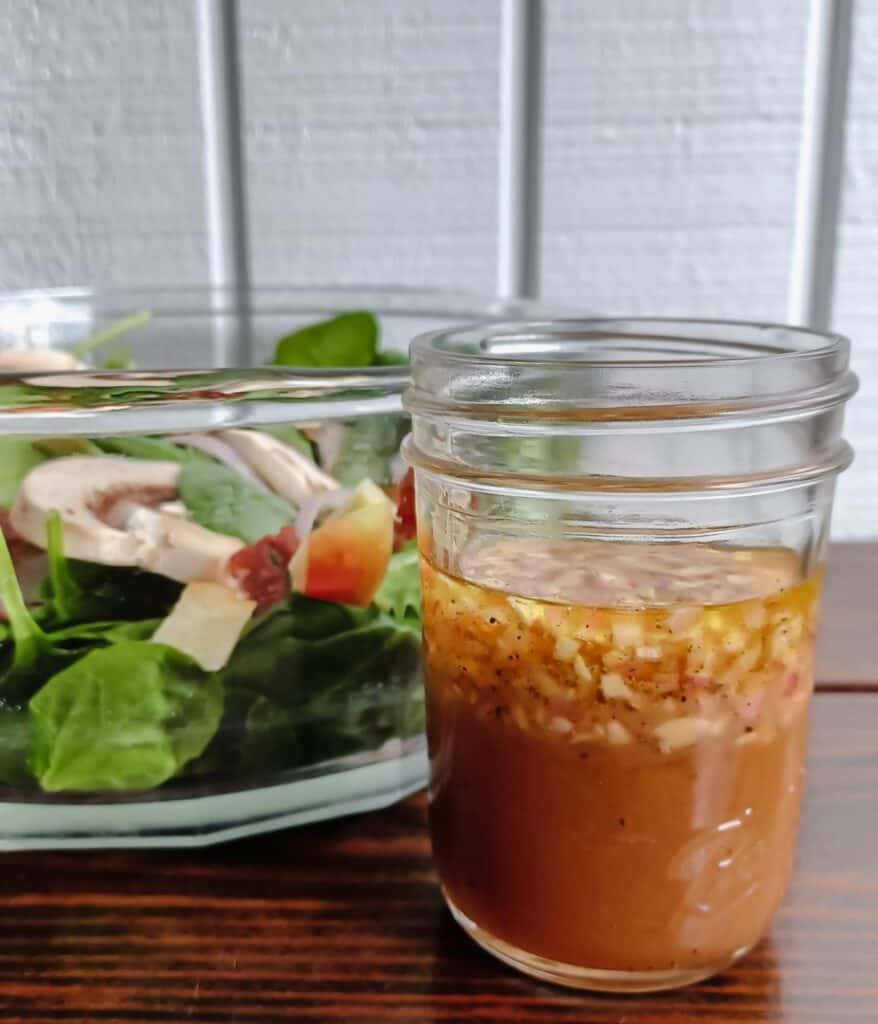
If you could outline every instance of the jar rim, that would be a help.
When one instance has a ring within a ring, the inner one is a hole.
[[[727,357],[709,356],[711,366],[756,359],[799,358],[849,352],[850,340],[843,334],[776,322],[716,318],[651,317],[628,316],[624,317],[563,317],[535,320],[478,321],[469,324],[429,331],[416,336],[412,346],[413,352],[462,361],[484,364],[491,361],[492,349],[505,358],[536,363],[553,363],[558,360],[531,357],[523,349],[515,350],[515,343],[521,344],[522,335],[536,341],[540,334],[546,339],[568,336],[569,340],[583,340],[586,333],[614,338],[691,342],[703,344],[721,344],[741,351]],[[631,365],[633,361],[643,366],[665,365],[670,361],[679,366],[704,364],[706,358],[674,359],[602,359],[565,357],[565,363],[605,366]],[[802,347],[756,346],[755,341],[760,334],[769,341],[769,334],[801,340]],[[746,332],[754,337],[750,340],[710,336],[711,331]],[[467,351],[465,347],[473,342],[473,336],[478,337],[479,352]],[[704,337],[686,332],[698,330]],[[675,327],[677,334],[665,333]],[[578,339],[573,332],[582,332]]]
[[[569,318],[484,322],[422,333],[411,345],[412,383],[404,404],[412,412],[442,408],[482,419],[497,415],[537,419],[566,418],[606,420],[703,418],[719,415],[779,415],[797,408],[841,404],[855,393],[858,379],[848,368],[850,342],[844,335],[801,327],[756,321],[664,317]]]

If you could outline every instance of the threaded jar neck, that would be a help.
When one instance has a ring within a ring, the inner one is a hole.
[[[657,492],[750,490],[791,486],[843,470],[852,454],[841,435],[844,404],[856,392],[857,380],[849,368],[849,342],[843,336],[782,326],[728,321],[653,319],[564,319],[551,321],[481,324],[420,335],[412,344],[412,382],[404,401],[414,420],[408,455],[415,464],[451,476],[540,489],[653,491]]]

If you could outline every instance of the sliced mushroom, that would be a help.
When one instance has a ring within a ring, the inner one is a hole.
[[[184,519],[188,518],[188,511],[182,501],[175,500],[173,501],[164,502],[158,506],[158,511],[165,515]]]
[[[339,488],[338,482],[315,465],[304,455],[293,447],[266,433],[236,429],[232,429],[219,432],[219,437],[231,446],[274,491],[298,507],[310,495]]]
[[[64,350],[43,348],[0,348],[0,372],[30,372],[70,370],[82,369],[85,365],[73,354]]]
[[[316,445],[320,464],[323,469],[331,473],[341,453],[346,429],[342,423],[329,421],[312,424],[307,424],[300,428],[310,442]]]
[[[142,544],[138,565],[142,568],[181,582],[200,581],[225,582],[228,560],[245,545],[240,539],[217,533],[172,513],[163,513],[141,505],[133,511],[126,523],[126,531],[139,539]]]
[[[227,560],[244,545],[239,539],[212,532],[175,514],[158,511],[152,507],[175,498],[180,471],[179,463],[110,456],[72,456],[42,463],[25,476],[9,516],[17,533],[34,544],[46,548],[46,520],[51,511],[59,512],[67,556],[108,565],[137,567],[181,581],[223,579]]]
[[[63,368],[79,370],[75,373],[42,373],[38,376],[23,378],[25,383],[40,387],[68,389],[109,388],[116,386],[130,386],[133,382],[142,387],[168,388],[169,378],[128,371],[124,374],[102,371],[82,372],[83,363],[76,366]],[[30,367],[28,372],[38,372],[36,368]]]

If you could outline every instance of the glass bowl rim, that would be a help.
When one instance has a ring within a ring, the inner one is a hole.
[[[148,433],[281,423],[297,418],[320,419],[343,418],[402,411],[401,395],[410,378],[408,366],[386,366],[357,369],[299,369],[228,362],[218,368],[175,370],[68,371],[45,373],[0,373],[0,434],[51,434]],[[366,308],[380,316],[497,320],[546,314],[544,304],[461,290],[394,285],[342,284],[334,285],[271,285],[245,289],[206,285],[183,285],[101,289],[81,286],[0,291],[0,319],[16,307],[23,324],[43,305],[42,323],[78,322],[64,317],[64,312],[80,310],[112,319],[148,307],[154,322],[180,317],[202,318],[206,321],[274,315],[329,314]],[[292,411],[299,402],[303,414]]]

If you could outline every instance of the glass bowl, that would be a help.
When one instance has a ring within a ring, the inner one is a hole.
[[[100,293],[76,289],[0,295],[0,598],[0,848],[199,845],[386,805],[421,787],[426,780],[418,582],[412,493],[398,447],[409,426],[400,402],[409,375],[402,354],[413,335],[439,326],[532,313],[534,307],[457,294],[380,289],[264,290],[242,299],[234,293],[201,289]],[[268,365],[281,338],[283,360],[312,365]],[[315,332],[295,333],[328,317],[336,320]]]

